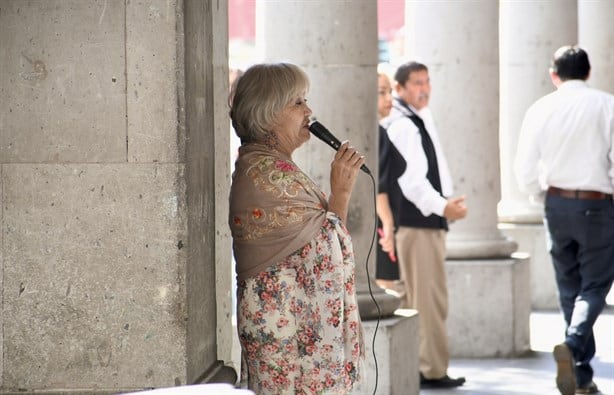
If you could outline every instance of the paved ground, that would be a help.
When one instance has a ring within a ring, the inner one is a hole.
[[[551,354],[552,347],[563,340],[564,324],[562,317],[558,311],[546,311],[542,312],[533,312],[531,316],[531,348],[533,352],[530,357],[518,359],[455,359],[450,362],[449,374],[454,377],[463,376],[468,380],[465,385],[457,389],[451,390],[422,390],[419,395],[521,395],[559,395],[555,382],[556,369]],[[604,395],[614,395],[614,306],[610,305],[598,319],[595,329],[595,334],[597,345],[597,354],[594,360],[593,367],[595,372],[594,380]]]

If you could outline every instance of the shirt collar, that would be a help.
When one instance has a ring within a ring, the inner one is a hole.
[[[415,115],[419,116],[419,111],[409,104],[404,101],[400,98],[396,96],[393,105],[395,107],[405,115],[412,116],[410,115]]]
[[[403,114],[406,116],[416,116],[422,119],[423,117],[422,112],[426,107],[421,110],[419,110],[407,103],[405,101],[398,97],[394,97],[393,106]]]
[[[585,80],[574,79],[572,80],[567,80],[563,82],[559,85],[558,89],[573,89],[584,88],[588,86]]]

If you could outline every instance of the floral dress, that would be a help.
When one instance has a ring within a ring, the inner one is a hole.
[[[238,331],[242,349],[242,377],[248,376],[248,387],[259,395],[274,394],[348,394],[361,375],[363,351],[362,329],[355,294],[354,263],[353,250],[350,237],[345,227],[335,214],[328,212],[319,232],[311,241],[281,261],[254,276],[239,282],[237,291],[238,313]]]

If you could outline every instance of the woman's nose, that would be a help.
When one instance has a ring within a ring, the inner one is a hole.
[[[312,112],[311,108],[307,105],[306,106],[306,110],[305,112],[307,116],[309,116],[313,113]]]

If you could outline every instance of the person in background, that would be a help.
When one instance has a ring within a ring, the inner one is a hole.
[[[392,211],[396,229],[395,242],[401,277],[405,287],[405,299],[401,305],[419,311],[420,352],[420,388],[450,388],[463,385],[465,378],[452,378],[448,376],[449,354],[446,321],[448,310],[447,282],[445,268],[446,246],[446,235],[449,221],[465,218],[467,211],[463,196],[452,198],[452,181],[432,115],[428,107],[431,89],[428,70],[425,65],[415,62],[409,62],[400,66],[395,73],[395,87],[396,95],[390,115],[380,122],[386,130],[386,136],[396,153],[388,156],[388,171],[380,182],[380,193],[386,193]],[[378,204],[384,199],[378,197]]]
[[[394,220],[386,192],[386,185],[380,182],[386,179],[386,173],[388,170],[388,160],[392,154],[389,150],[394,150],[387,139],[385,130],[380,124],[379,129],[379,176],[380,184],[378,187],[378,192],[376,204],[376,209],[378,216],[378,230],[380,237],[377,250],[376,263],[376,282],[380,287],[399,293],[398,286],[399,272],[394,245]],[[378,117],[379,121],[388,116],[392,108],[392,90],[389,78],[385,73],[381,72],[378,75],[378,100],[377,104],[378,112]]]
[[[351,238],[345,225],[349,203],[359,169],[364,162],[364,157],[346,141],[335,154],[331,164],[329,197],[292,161],[293,152],[310,139],[309,118],[312,112],[307,104],[308,76],[298,66],[287,63],[268,63],[251,66],[239,79],[230,98],[230,115],[234,129],[241,140],[230,192],[229,224],[232,235],[238,285],[237,294],[237,326],[242,352],[242,377],[257,394],[348,394],[361,376],[364,354],[362,327],[356,298],[354,256]]]
[[[231,91],[235,88],[235,84],[242,75],[243,75],[243,71],[241,69],[237,68],[229,68],[229,86]]]
[[[238,155],[238,148],[240,145],[240,140],[234,131],[231,124],[230,131],[230,173],[234,172],[234,164],[236,159]],[[237,68],[229,68],[229,89],[231,93],[235,87],[238,80],[242,75],[243,71]]]
[[[554,347],[553,355],[557,365],[556,384],[562,395],[599,393],[593,378],[593,370],[590,363],[597,350],[592,327],[606,304],[606,298],[614,278],[614,203],[611,196],[614,191],[614,95],[591,88],[586,83],[590,73],[588,53],[576,46],[568,45],[558,49],[554,54],[549,72],[555,91],[539,99],[527,110],[521,127],[515,163],[515,171],[520,190],[534,196],[545,197],[545,225],[549,235],[549,249],[555,271],[560,305],[566,324],[565,341]]]

